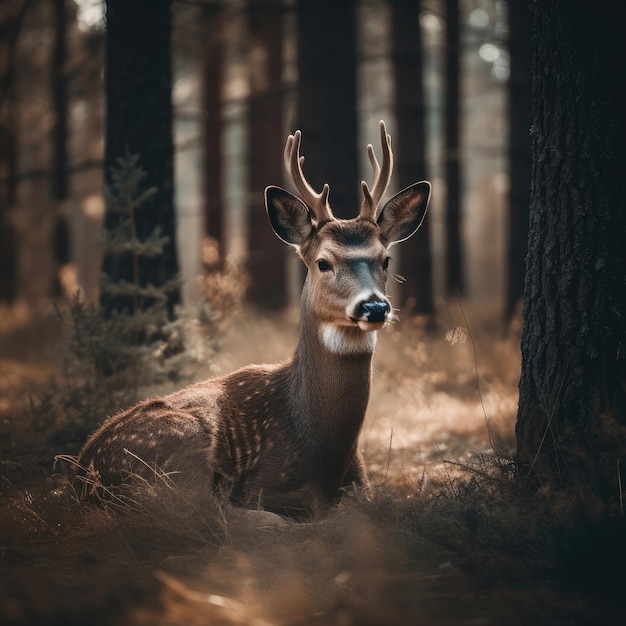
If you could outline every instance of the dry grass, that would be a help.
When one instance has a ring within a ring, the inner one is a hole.
[[[373,499],[348,493],[339,506],[307,523],[286,522],[261,513],[238,511],[216,497],[179,492],[158,478],[122,501],[113,498],[101,506],[77,502],[66,481],[51,474],[50,460],[64,449],[47,449],[23,459],[19,453],[28,442],[27,429],[2,449],[0,529],[0,622],[9,624],[222,625],[484,625],[623,624],[626,612],[620,599],[626,536],[623,520],[608,517],[589,521],[574,497],[556,493],[530,494],[517,484],[506,455],[512,448],[519,359],[514,338],[497,339],[472,327],[473,342],[445,341],[447,327],[431,338],[410,322],[382,335],[378,351],[372,400],[361,442],[375,487]],[[279,320],[238,320],[211,372],[228,371],[250,361],[269,362],[288,357],[295,340],[295,323],[290,317]],[[22,404],[11,404],[11,422],[29,415]],[[20,383],[10,387],[13,399],[19,398]],[[489,429],[501,454],[492,453]],[[48,456],[48,465],[31,462]]]

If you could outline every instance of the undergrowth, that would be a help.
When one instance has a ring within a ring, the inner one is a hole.
[[[103,250],[108,256],[129,258],[134,269],[132,282],[103,275],[100,288],[110,301],[120,298],[129,305],[118,309],[85,302],[78,291],[70,301],[56,305],[54,312],[59,327],[55,330],[62,338],[55,351],[62,375],[42,387],[29,397],[27,406],[22,403],[3,419],[10,425],[30,424],[32,428],[21,437],[22,452],[28,459],[38,456],[51,459],[60,454],[76,454],[87,437],[109,416],[158,390],[181,386],[196,377],[199,369],[210,367],[221,347],[221,338],[238,311],[245,293],[247,281],[239,266],[230,259],[221,257],[215,242],[207,239],[203,245],[203,268],[198,280],[200,303],[199,310],[190,311],[179,308],[168,312],[168,293],[179,286],[178,278],[159,286],[141,283],[137,269],[140,264],[160,255],[167,240],[156,227],[148,238],[140,240],[135,229],[136,214],[155,190],[143,186],[145,175],[135,155],[119,160],[111,172],[111,184],[106,191],[107,208],[120,216],[117,226],[103,235]],[[19,461],[13,452],[20,427],[11,432],[1,462],[7,469]]]
[[[390,465],[391,449],[373,475],[373,496],[350,491],[334,508],[300,524],[260,512],[237,510],[216,494],[181,492],[160,476],[121,498],[111,498],[99,503],[79,502],[64,476],[53,476],[49,468],[30,463],[20,442],[15,442],[0,475],[0,622],[20,626],[28,624],[101,625],[344,625],[524,625],[625,624],[626,610],[622,601],[623,565],[626,555],[626,526],[618,511],[602,510],[592,516],[577,494],[554,491],[532,492],[516,479],[515,465],[505,455],[476,455],[459,460],[440,455],[446,472],[437,472],[425,463],[422,480],[407,479],[399,468]],[[86,386],[82,388],[84,409],[101,420],[103,398]],[[39,406],[39,419],[52,431],[58,427],[56,397]],[[71,451],[45,440],[41,447],[50,455]],[[77,369],[77,391],[88,370],[84,367]],[[216,314],[213,324],[226,323]]]
[[[564,494],[532,494],[518,485],[503,459],[479,459],[459,481],[432,483],[423,491],[410,493],[388,483],[368,499],[358,492],[348,494],[331,511],[302,524],[235,508],[215,495],[177,491],[165,480],[156,480],[122,501],[110,499],[99,505],[79,503],[65,482],[55,488],[13,489],[5,482],[0,527],[0,612],[6,623],[19,624],[365,624],[618,624],[626,615],[621,601],[620,572],[624,549],[623,519],[587,520],[575,497]]]

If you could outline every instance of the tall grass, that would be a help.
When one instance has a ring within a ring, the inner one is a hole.
[[[217,495],[183,492],[159,474],[134,491],[94,503],[79,502],[66,480],[49,469],[23,460],[19,454],[26,435],[11,448],[17,466],[4,468],[1,485],[0,530],[0,622],[9,624],[266,625],[492,624],[497,625],[620,624],[626,617],[622,594],[626,534],[623,519],[603,509],[594,514],[573,494],[552,492],[532,493],[515,479],[515,468],[505,452],[511,449],[518,359],[514,343],[471,329],[475,344],[445,342],[445,330],[432,338],[408,322],[381,336],[370,409],[361,441],[374,485],[372,497],[349,491],[335,507],[298,524],[256,511],[238,511]],[[226,338],[215,366],[226,371],[252,360],[276,360],[290,353],[296,331],[290,320],[256,320],[237,324]],[[495,454],[490,443],[484,411],[501,446]],[[43,440],[39,458],[61,452]],[[476,376],[482,387],[478,398]]]

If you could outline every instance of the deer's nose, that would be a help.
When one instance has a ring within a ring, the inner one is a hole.
[[[390,305],[388,301],[384,300],[374,300],[370,301],[366,301],[359,303],[356,310],[357,318],[372,323],[384,322],[390,310]]]

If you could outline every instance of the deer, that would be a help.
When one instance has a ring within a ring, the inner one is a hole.
[[[394,168],[391,139],[382,120],[379,126],[383,157],[380,166],[371,143],[366,148],[374,176],[371,190],[365,181],[361,182],[363,198],[357,218],[336,219],[329,204],[329,184],[317,193],[303,175],[300,130],[289,136],[284,149],[284,167],[298,195],[274,185],[265,189],[265,205],[271,226],[280,240],[293,247],[308,269],[301,296],[298,341],[292,359],[273,365],[248,365],[228,375],[199,382],[168,395],[151,397],[108,419],[87,440],[78,457],[73,481],[80,496],[87,499],[98,488],[116,488],[159,472],[187,489],[225,492],[231,504],[245,508],[258,508],[288,516],[306,514],[337,501],[348,488],[369,489],[364,460],[357,446],[369,399],[373,357],[378,331],[395,317],[386,290],[390,258],[388,249],[412,236],[420,228],[427,211],[431,188],[428,181],[418,182],[398,192],[380,208]]]

